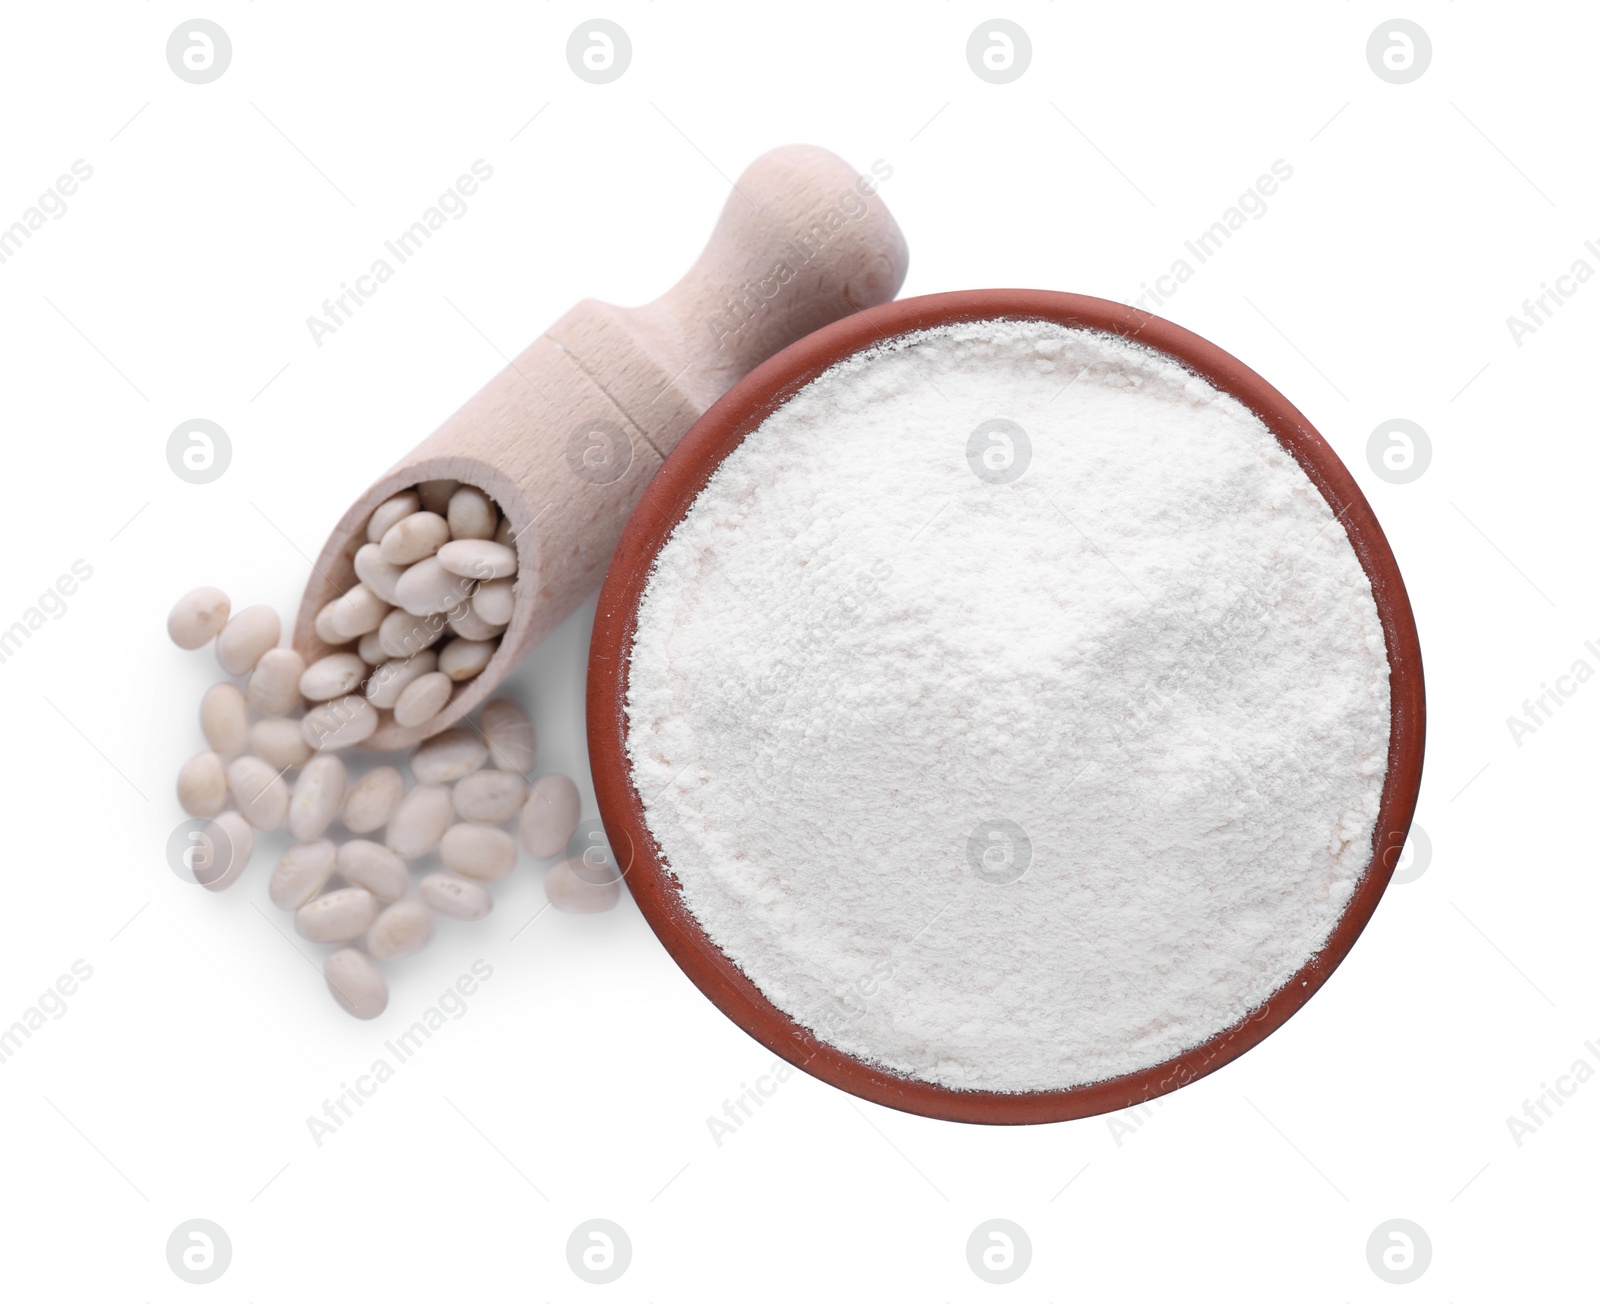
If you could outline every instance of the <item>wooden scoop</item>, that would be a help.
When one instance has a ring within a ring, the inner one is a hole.
[[[731,386],[767,357],[837,318],[892,300],[903,280],[909,255],[903,236],[869,179],[826,150],[795,144],[763,154],[740,176],[705,249],[682,280],[655,302],[627,310],[589,299],[574,307],[356,500],[335,527],[315,565],[297,617],[292,643],[309,664],[332,650],[312,627],[321,607],[357,583],[352,562],[374,508],[394,494],[427,480],[451,479],[480,488],[498,504],[515,535],[519,561],[512,618],[493,657],[480,675],[457,686],[446,708],[424,724],[405,729],[388,718],[363,745],[387,750],[407,747],[455,722],[486,698],[523,658],[599,585],[624,525],[648,481],[694,422]]]

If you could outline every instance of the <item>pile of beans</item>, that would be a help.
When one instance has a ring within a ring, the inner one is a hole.
[[[357,1018],[374,1018],[387,1007],[388,987],[377,966],[414,954],[432,939],[436,915],[464,921],[482,920],[492,909],[491,887],[513,873],[520,849],[537,858],[564,857],[579,821],[580,798],[573,780],[557,773],[532,778],[537,758],[536,732],[523,706],[508,697],[491,700],[471,719],[424,740],[405,758],[411,781],[396,765],[381,764],[354,776],[336,750],[369,737],[380,710],[393,710],[400,724],[424,723],[442,707],[455,683],[481,670],[509,618],[510,572],[470,581],[468,615],[455,608],[441,621],[457,634],[437,653],[388,641],[369,649],[369,640],[417,614],[408,606],[432,606],[439,598],[409,598],[420,581],[403,581],[458,542],[494,546],[491,570],[516,565],[512,547],[465,531],[504,528],[493,505],[477,491],[434,481],[432,497],[448,509],[443,515],[425,510],[423,490],[396,496],[377,509],[355,566],[363,581],[318,616],[319,631],[361,639],[357,654],[334,653],[306,667],[295,650],[280,645],[281,621],[271,607],[253,606],[232,614],[228,597],[217,588],[198,588],[178,601],[167,619],[170,637],[180,648],[199,649],[214,641],[217,660],[229,678],[212,686],[201,700],[200,725],[207,747],[183,765],[177,779],[178,802],[191,817],[207,820],[190,866],[203,886],[218,892],[238,881],[254,855],[257,835],[286,830],[290,838],[267,887],[273,903],[292,912],[301,937],[337,947],[325,959],[325,975],[335,1000]],[[551,906],[580,914],[609,910],[620,898],[620,884],[567,856],[547,868],[544,886]],[[342,700],[366,704],[370,726],[352,731],[353,707],[335,719],[325,709]],[[434,540],[426,556],[389,540]],[[384,593],[397,593],[403,604],[391,610]]]
[[[425,725],[448,704],[457,686],[473,679],[489,664],[511,619],[518,560],[514,537],[495,503],[480,490],[453,480],[433,480],[392,496],[375,509],[366,526],[367,541],[353,558],[358,583],[323,607],[313,622],[317,636],[334,651],[302,670],[298,691],[312,704],[303,725],[308,743],[317,750],[334,750],[363,741],[390,717],[403,728]]]

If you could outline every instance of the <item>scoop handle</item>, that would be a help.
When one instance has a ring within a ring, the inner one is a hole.
[[[892,300],[904,280],[909,256],[904,238],[876,190],[893,170],[880,160],[861,175],[836,155],[815,146],[791,145],[762,154],[737,180],[705,249],[681,280],[656,301],[636,308],[619,308],[592,300],[581,302],[546,333],[575,356],[634,421],[656,452],[665,457],[696,419],[745,374],[790,343],[845,315]]]
[[[458,686],[449,704],[427,724],[405,729],[389,721],[365,742],[371,748],[407,747],[459,720],[492,692],[526,655],[598,586],[629,514],[651,476],[698,417],[736,381],[773,353],[832,320],[891,300],[903,282],[908,256],[904,237],[875,190],[892,171],[880,162],[865,176],[825,149],[794,144],[765,153],[741,174],[706,247],[685,276],[656,301],[632,309],[586,300],[574,307],[357,499],[336,526],[316,563],[298,614],[293,644],[309,662],[331,650],[315,635],[314,620],[321,607],[356,583],[353,562],[372,510],[385,499],[425,479],[455,479],[482,489],[499,504],[516,536],[519,561],[512,617],[497,652],[479,676]]]

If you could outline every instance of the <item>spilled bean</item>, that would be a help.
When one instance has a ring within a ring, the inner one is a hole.
[[[419,886],[419,894],[423,902],[436,912],[454,918],[471,921],[485,917],[492,909],[492,899],[487,889],[479,883],[448,873],[434,873],[425,877]]]
[[[458,727],[444,731],[422,742],[411,755],[410,766],[413,775],[419,783],[436,784],[452,783],[483,766],[490,754],[490,748],[474,729]]]
[[[269,896],[273,903],[282,908],[294,910],[310,901],[323,889],[335,866],[336,846],[326,838],[314,841],[294,843],[284,852],[269,881]]]
[[[296,781],[291,800],[288,821],[292,835],[299,840],[319,839],[338,813],[344,800],[347,783],[347,770],[342,760],[334,755],[323,753],[310,760]]]
[[[249,715],[247,701],[243,693],[234,684],[222,682],[212,686],[203,696],[200,709],[201,730],[212,750],[226,759],[243,753],[248,745]]]
[[[346,947],[332,953],[325,963],[325,976],[329,990],[338,1004],[354,1017],[365,1020],[375,1018],[385,1011],[389,997],[387,985],[370,958],[358,949]]]
[[[571,779],[559,774],[544,775],[534,782],[522,809],[519,831],[519,838],[522,848],[534,856],[547,857],[558,855],[564,851],[577,827],[580,817],[580,798],[576,786]]]
[[[226,625],[230,611],[229,597],[218,588],[207,586],[194,589],[179,600],[170,611],[167,621],[168,634],[174,644],[186,650],[196,650],[212,640]]]
[[[491,825],[460,823],[452,826],[446,833],[439,847],[440,858],[447,869],[461,876],[484,882],[500,882],[510,875],[516,863],[517,849],[515,840],[503,830]]]
[[[270,717],[256,722],[249,729],[249,750],[279,772],[304,764],[314,753],[304,739],[299,720]]]
[[[401,856],[410,859],[425,855],[435,849],[453,820],[454,815],[450,791],[442,786],[418,784],[405,794],[387,825],[385,839],[387,846]]]
[[[336,855],[336,867],[345,880],[354,886],[364,888],[385,903],[397,901],[405,896],[410,886],[410,876],[404,861],[393,851],[378,843],[362,839],[354,839],[339,845]]]
[[[346,827],[356,834],[368,834],[383,828],[389,821],[400,804],[405,791],[405,780],[395,767],[384,766],[372,770],[360,777],[350,788],[344,807],[342,817]]]
[[[190,758],[179,771],[176,787],[179,804],[186,813],[194,817],[209,818],[219,813],[226,804],[227,796],[226,768],[222,757],[210,750]]]
[[[497,824],[514,818],[523,807],[528,795],[528,787],[519,773],[495,769],[477,771],[462,778],[454,787],[452,796],[455,810],[462,820],[482,824]]]
[[[387,961],[404,958],[419,951],[432,938],[434,929],[432,912],[417,900],[399,900],[390,905],[379,914],[367,932],[365,943],[368,951],[375,959]]]
[[[498,768],[526,775],[534,768],[537,757],[537,739],[533,724],[524,708],[513,699],[499,698],[486,703],[481,714],[481,723],[489,753]]]
[[[247,755],[236,758],[226,767],[229,792],[239,812],[255,828],[262,831],[273,831],[283,827],[288,814],[289,789],[275,768],[257,756]]]
[[[240,611],[229,620],[216,639],[216,654],[218,662],[229,674],[240,676],[250,674],[265,651],[277,645],[281,632],[281,623],[276,611],[266,605],[256,605]]]
[[[321,942],[338,942],[351,940],[365,932],[376,916],[378,909],[377,899],[364,888],[352,887],[336,890],[314,899],[296,910],[295,925],[298,932],[309,940]]]
[[[250,676],[246,691],[248,704],[260,714],[268,716],[284,716],[302,704],[298,685],[306,667],[299,653],[288,647],[272,647],[262,654]]]

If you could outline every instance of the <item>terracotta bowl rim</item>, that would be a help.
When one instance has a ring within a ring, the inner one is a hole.
[[[838,320],[782,350],[742,379],[691,428],[648,485],[619,542],[600,594],[593,629],[587,681],[587,728],[590,763],[602,821],[632,894],[647,922],[689,979],[737,1025],[784,1060],[845,1091],[890,1108],[952,1121],[1011,1125],[1069,1120],[1131,1107],[1212,1073],[1266,1038],[1309,1000],[1344,959],[1375,911],[1403,850],[1421,782],[1425,729],[1423,664],[1412,608],[1395,558],[1372,509],[1345,465],[1303,414],[1262,377],[1216,345],[1165,319],[1110,301],[1052,290],[995,289],[949,292],[899,300]],[[709,938],[686,906],[645,824],[641,801],[632,783],[626,748],[627,653],[633,641],[637,608],[656,555],[722,460],[794,393],[843,358],[910,332],[951,323],[1000,318],[1042,320],[1114,334],[1166,354],[1257,414],[1330,503],[1371,582],[1390,661],[1391,725],[1388,763],[1369,863],[1325,946],[1248,1016],[1196,1047],[1153,1066],[1101,1082],[1033,1093],[962,1090],[902,1077],[838,1050],[776,1008]]]

